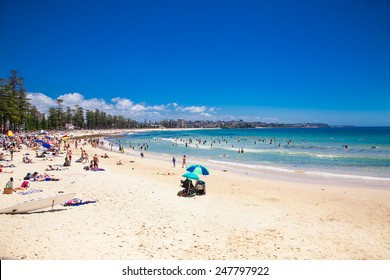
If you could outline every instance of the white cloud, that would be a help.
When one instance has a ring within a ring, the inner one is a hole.
[[[30,104],[34,105],[40,112],[44,113],[48,113],[49,108],[52,107],[56,107],[57,105],[56,101],[45,95],[41,93],[28,93],[27,96],[28,99],[30,99]]]
[[[205,112],[207,108],[204,106],[190,106],[188,107],[178,107],[177,109],[178,111],[194,113],[201,113]]]
[[[214,117],[210,114],[206,113],[201,113],[200,115],[205,118],[209,118]]]
[[[110,100],[116,105],[114,105],[116,109],[120,110],[124,110],[131,109],[134,105],[134,104],[131,100],[124,98],[117,97]]]
[[[77,93],[70,93],[59,96],[58,98],[63,100],[66,105],[71,106],[79,104],[84,100],[84,98],[81,94]]]
[[[145,106],[140,104],[138,104],[134,105],[132,108],[131,106],[131,110],[138,112],[142,112],[147,110],[147,106],[146,108]]]
[[[148,108],[149,110],[164,111],[168,111],[167,105],[157,105],[155,106],[149,106]]]
[[[193,120],[199,118],[209,118],[213,117],[210,113],[216,112],[214,107],[209,108],[205,106],[183,106],[176,102],[158,105],[148,105],[144,103],[135,103],[128,98],[118,97],[113,98],[108,102],[100,98],[85,99],[83,95],[79,93],[68,93],[59,96],[63,101],[62,107],[66,110],[67,106],[73,109],[77,106],[83,107],[84,111],[97,109],[111,115],[119,115],[136,119],[142,122],[144,118],[152,120],[184,118]],[[48,113],[49,108],[57,108],[57,98],[54,99],[42,93],[36,93],[30,92],[27,97],[31,99],[30,103],[38,108],[38,110],[44,113]]]

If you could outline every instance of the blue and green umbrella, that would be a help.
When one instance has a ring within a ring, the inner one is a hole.
[[[192,164],[194,165],[190,165],[186,170],[186,171],[194,173],[200,175],[208,175],[210,174],[209,170],[205,167],[201,165],[197,164]]]
[[[197,174],[190,172],[188,172],[182,175],[183,177],[195,180],[198,180],[199,179],[198,175],[195,175]]]

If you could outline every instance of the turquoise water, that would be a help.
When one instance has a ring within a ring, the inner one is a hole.
[[[361,176],[377,178],[385,178],[390,179],[390,127],[374,127],[368,128],[354,127],[352,128],[329,128],[311,129],[307,128],[279,129],[260,128],[256,129],[220,129],[157,131],[143,132],[126,135],[126,138],[113,139],[109,140],[116,146],[121,145],[128,149],[132,146],[136,151],[140,151],[144,147],[145,153],[150,152],[160,153],[167,157],[175,156],[179,165],[182,157],[185,154],[191,163],[191,158],[201,158],[216,163],[222,163],[250,168],[265,169],[271,169],[289,171],[303,170],[307,172],[335,175]]]

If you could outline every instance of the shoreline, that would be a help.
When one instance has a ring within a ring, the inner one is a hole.
[[[268,179],[277,181],[310,183],[323,182],[330,185],[356,188],[379,189],[390,191],[390,178],[359,176],[344,174],[322,173],[314,171],[292,170],[276,168],[258,168],[254,165],[248,169],[248,165],[235,163],[217,162],[213,160],[206,159],[199,157],[191,157],[191,163],[194,164],[202,163],[212,169],[218,170],[224,172],[230,172],[234,174],[251,177],[255,179],[267,178]],[[160,161],[162,163],[168,163],[169,165],[171,155],[162,153],[148,151],[145,155],[146,158]],[[129,153],[126,149],[126,155],[138,158],[139,154],[134,151]],[[98,147],[104,151],[110,151],[109,147]],[[160,159],[164,157],[168,158],[165,161]],[[120,154],[118,151],[111,151],[115,153]],[[181,164],[179,161],[177,165]]]
[[[217,168],[229,169],[234,172],[242,174],[249,173],[256,177],[266,176],[269,177],[273,176],[276,178],[285,178],[285,180],[299,180],[299,179],[312,181],[319,180],[324,180],[330,183],[347,185],[350,184],[356,186],[355,183],[361,187],[367,186],[367,187],[387,189],[390,190],[390,177],[381,177],[377,176],[342,173],[333,173],[330,171],[323,171],[319,168],[315,169],[311,169],[293,168],[289,169],[285,167],[277,166],[255,165],[256,164],[223,161],[216,159],[208,159],[201,156],[190,156],[194,159],[194,163],[201,162],[214,166]],[[177,154],[146,151],[143,152],[155,159],[161,158],[163,156],[177,156]],[[126,154],[132,155],[137,157],[142,150],[136,150],[126,149]],[[115,138],[108,135],[104,136],[104,141],[109,142],[108,138]],[[110,150],[110,147],[104,147],[104,149]],[[114,149],[120,146],[113,145]],[[138,131],[142,133],[146,131]]]
[[[49,208],[25,214],[8,215],[0,214],[0,225],[2,236],[0,243],[0,259],[63,260],[252,260],[258,259],[271,260],[361,260],[365,259],[380,260],[390,259],[390,192],[386,190],[333,183],[322,180],[296,180],[263,175],[259,177],[253,176],[252,172],[242,173],[232,167],[225,172],[220,168],[209,167],[212,173],[205,178],[207,195],[188,198],[177,196],[184,171],[179,160],[174,168],[170,157],[153,157],[148,151],[143,159],[138,153],[126,154],[92,147],[86,140],[84,145],[79,145],[91,155],[98,154],[100,162],[99,166],[106,170],[100,172],[84,171],[85,164],[74,162],[80,155],[80,150],[74,150],[72,164],[66,170],[47,172],[58,177],[61,181],[31,182],[31,189],[41,189],[42,193],[0,195],[0,209],[25,201],[57,194],[74,192],[79,199],[99,199],[96,203],[74,207],[54,206],[53,211]],[[43,172],[48,164],[63,164],[64,154],[46,159],[34,158],[35,163],[22,165],[21,160],[24,153],[33,151],[23,146],[21,153],[15,153],[13,174],[0,173],[0,183],[3,187],[10,176],[15,178],[15,186],[19,186],[27,172]],[[99,157],[106,152],[110,158]],[[124,165],[116,164],[119,159]],[[194,163],[190,157],[188,164]]]

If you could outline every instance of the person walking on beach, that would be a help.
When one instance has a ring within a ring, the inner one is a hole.
[[[186,159],[186,155],[184,155],[182,161],[182,168],[184,168],[184,165],[187,169]]]
[[[176,159],[174,156],[172,159],[173,167],[177,166],[176,165]]]

